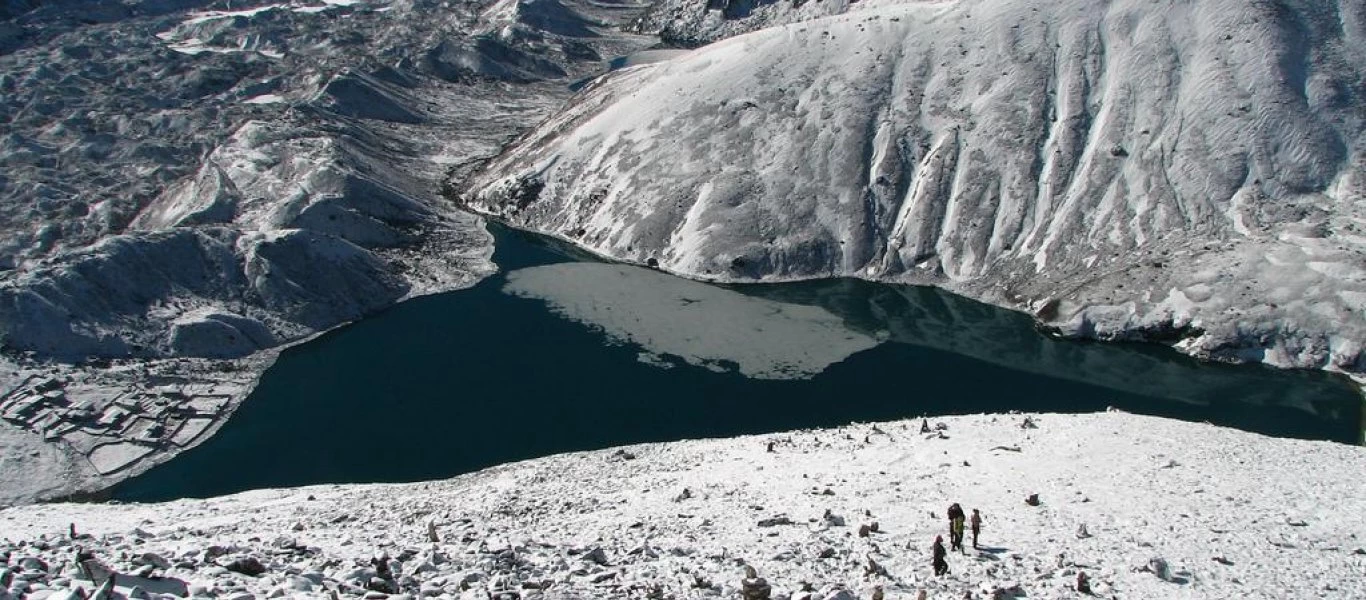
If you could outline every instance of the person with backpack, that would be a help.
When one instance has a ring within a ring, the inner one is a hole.
[[[948,516],[950,523],[951,549],[963,552],[963,539],[965,519],[965,515],[961,506],[957,503],[953,503],[948,510]]]

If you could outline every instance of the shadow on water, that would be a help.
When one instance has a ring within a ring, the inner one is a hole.
[[[416,299],[285,352],[230,421],[202,445],[111,490],[113,499],[136,502],[215,495],[251,489],[324,483],[410,481],[454,476],[492,465],[555,453],[642,442],[759,433],[933,414],[1021,411],[1092,412],[1108,407],[1226,425],[1271,435],[1358,442],[1363,404],[1354,386],[1320,373],[1286,373],[1264,368],[1201,364],[1162,347],[1067,342],[1040,335],[1027,317],[930,289],[841,280],[777,285],[708,286],[633,267],[594,262],[544,238],[496,228],[498,274],[468,290]]]
[[[893,342],[931,348],[1042,376],[1098,386],[1105,390],[1164,400],[1157,404],[1113,404],[1125,410],[1210,422],[1275,436],[1334,440],[1349,443],[1360,442],[1362,408],[1357,390],[1344,378],[1317,372],[1280,370],[1260,365],[1205,364],[1159,344],[1122,344],[1058,339],[1039,333],[1028,315],[1004,310],[933,288],[876,284],[854,279],[775,286],[735,286],[743,292],[783,302],[818,305],[842,316],[852,328],[878,333]]]

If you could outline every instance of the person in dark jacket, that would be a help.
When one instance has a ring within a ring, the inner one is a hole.
[[[942,536],[936,536],[932,549],[932,564],[935,576],[940,576],[948,573],[949,569],[946,560],[947,553],[943,544]]]
[[[982,520],[980,513],[978,509],[973,509],[970,521],[970,525],[973,538],[973,545],[974,549],[978,549],[978,540],[981,528]]]

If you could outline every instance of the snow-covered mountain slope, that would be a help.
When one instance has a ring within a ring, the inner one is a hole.
[[[71,589],[94,587],[71,562],[77,544],[119,575],[117,591],[135,599],[134,586],[156,598],[171,592],[230,598],[293,596],[483,598],[738,598],[747,565],[768,581],[773,598],[844,600],[871,597],[875,585],[890,599],[932,598],[1074,598],[1077,573],[1085,571],[1097,596],[1107,598],[1361,598],[1366,593],[1366,494],[1355,475],[1366,468],[1366,449],[1337,444],[1274,439],[1205,425],[1113,413],[1029,416],[1037,428],[1022,428],[1024,415],[954,417],[931,422],[945,429],[922,435],[918,422],[899,422],[724,440],[679,442],[556,456],[500,467],[446,481],[398,485],[320,486],[151,505],[38,505],[0,510],[0,551],[14,576],[9,589],[38,600],[71,598]],[[932,577],[929,552],[934,536],[946,533],[945,510],[954,501],[982,513],[981,549],[949,554],[950,575]],[[390,576],[380,574],[370,559],[384,555]],[[69,540],[69,523],[85,538]],[[1039,494],[1039,506],[1025,504],[1030,494]]]
[[[229,415],[279,349],[412,296],[467,286],[491,272],[491,240],[478,217],[456,210],[438,191],[451,166],[494,153],[506,139],[547,115],[570,95],[568,83],[606,67],[605,60],[653,43],[653,38],[617,33],[612,23],[636,15],[638,8],[542,0],[438,2],[424,0],[222,3],[159,1],[121,4],[66,2],[14,7],[0,36],[0,302],[0,424],[11,438],[43,439],[64,449],[69,460],[49,470],[70,489],[95,488],[140,471],[205,438]],[[0,471],[0,504],[32,498],[14,490],[35,488]]]
[[[468,181],[464,201],[475,210],[569,240],[598,253],[698,278],[733,281],[849,276],[931,284],[1031,313],[1067,336],[1162,340],[1201,357],[1366,373],[1366,158],[1363,154],[1366,89],[1366,10],[1360,2],[1301,0],[1273,4],[1230,0],[960,0],[891,4],[733,37],[672,60],[620,71],[588,88],[571,106],[522,139]]]

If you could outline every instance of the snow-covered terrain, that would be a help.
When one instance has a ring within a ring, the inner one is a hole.
[[[200,2],[140,2],[6,2],[0,29],[0,419],[5,450],[50,442],[62,451],[2,456],[26,467],[0,470],[0,505],[101,486],[145,469],[210,435],[249,391],[280,349],[413,296],[469,286],[492,271],[490,239],[480,218],[455,209],[439,193],[444,178],[453,166],[496,152],[506,139],[547,115],[570,95],[569,84],[656,40],[617,32],[613,24],[639,13],[635,5],[564,4],[558,0]]]
[[[93,490],[142,471],[213,435],[282,348],[410,297],[468,286],[492,270],[483,222],[440,198],[441,184],[476,210],[611,256],[710,281],[776,280],[836,276],[928,283],[1031,313],[1066,336],[1158,339],[1200,356],[1366,374],[1366,196],[1362,153],[1366,10],[1359,2],[1300,0],[1276,4],[1230,0],[882,0],[775,3],[663,0],[622,33],[614,23],[637,18],[644,5],[586,0],[10,1],[0,10],[0,505]],[[804,340],[840,334],[838,344],[746,366],[755,374],[807,373],[898,330],[846,333],[817,311],[797,311]],[[555,308],[628,340],[708,361],[744,346],[697,348],[671,336],[679,327],[643,333],[578,303]],[[618,302],[605,289],[563,286],[550,270],[523,274],[519,293],[552,301]],[[992,346],[956,335],[953,320],[911,326],[945,332],[939,344],[1000,361]],[[1160,378],[1114,367],[1087,375],[1124,388]],[[1021,368],[1056,369],[1066,358],[1021,353]],[[694,45],[754,31],[692,52],[655,48],[656,32],[671,43]],[[764,304],[718,291],[706,300],[743,309]],[[477,170],[513,136],[548,116],[541,127]],[[586,91],[557,114],[578,84]],[[682,286],[650,286],[666,296]]]
[[[1366,596],[1366,495],[1356,475],[1366,469],[1366,449],[1338,444],[1275,439],[1204,425],[1110,412],[1090,415],[970,416],[931,420],[927,435],[917,421],[855,425],[841,429],[650,445],[548,457],[437,482],[256,491],[220,498],[149,505],[39,504],[0,511],[0,569],[11,593],[37,600],[73,598],[73,589],[95,590],[112,569],[117,591],[131,598],[157,598],[169,593],[222,598],[301,597],[432,598],[732,598],[770,586],[772,598],[844,600],[872,597],[878,585],[888,599],[1011,598],[1080,598],[1074,582],[1084,571],[1096,596],[1108,598],[1358,598]],[[946,530],[945,509],[952,501],[984,515],[979,549],[949,554],[950,575],[931,576],[930,543]],[[744,582],[746,565],[767,581]],[[86,571],[73,564],[79,549],[87,554]]]
[[[734,29],[794,21],[715,43],[666,61],[620,70],[590,86],[570,107],[522,138],[465,183],[464,202],[476,211],[560,237],[607,256],[713,281],[766,281],[839,276],[931,284],[1032,314],[1065,336],[1161,340],[1197,357],[1366,374],[1366,69],[1366,5],[1350,0],[1300,0],[1272,3],[1235,0],[967,0],[929,2],[905,1],[805,9],[776,2],[748,21],[737,14]],[[715,21],[702,41],[732,30]]]

